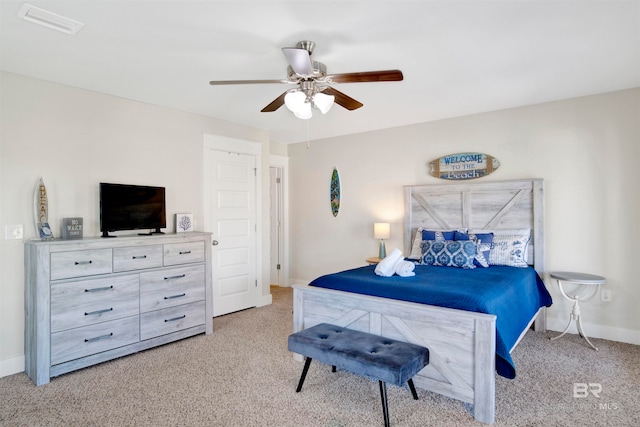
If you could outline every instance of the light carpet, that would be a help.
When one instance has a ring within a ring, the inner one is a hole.
[[[292,292],[290,288],[272,287],[273,305],[214,318],[214,334],[197,336],[54,378],[49,384],[37,388],[24,373],[0,378],[0,426],[371,426],[384,425],[377,382],[339,371],[333,374],[329,366],[312,363],[301,394],[294,391],[304,364],[294,361],[287,349],[287,336],[292,332]],[[518,373],[515,381],[496,377],[496,426],[640,426],[640,346],[596,339],[592,340],[600,351],[591,350],[579,336],[569,335],[555,341],[548,340],[556,333],[541,334],[530,331],[512,354]],[[481,426],[462,402],[418,389],[419,400],[413,400],[407,387],[388,386],[390,420],[392,426]]]

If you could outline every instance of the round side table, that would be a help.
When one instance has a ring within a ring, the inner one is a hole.
[[[568,300],[573,302],[573,306],[568,325],[560,335],[549,339],[553,340],[557,339],[565,335],[570,327],[573,320],[576,321],[577,328],[580,336],[585,339],[590,346],[597,351],[599,349],[593,345],[584,333],[582,328],[580,308],[579,307],[579,301],[587,301],[595,296],[601,285],[605,285],[605,278],[600,276],[582,273],[570,272],[551,272],[550,277],[556,280],[561,294]],[[576,285],[576,289],[569,291],[565,289],[563,285],[571,284]],[[585,293],[581,296],[581,290],[587,288]]]

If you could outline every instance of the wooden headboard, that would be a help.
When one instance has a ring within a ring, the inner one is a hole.
[[[545,267],[544,246],[544,191],[542,179],[442,184],[436,185],[404,186],[405,199],[404,242],[406,254],[410,253],[414,232],[420,227],[428,229],[443,230],[461,228],[490,230],[530,228],[532,237],[529,245],[528,263],[534,266],[540,276],[544,277]]]

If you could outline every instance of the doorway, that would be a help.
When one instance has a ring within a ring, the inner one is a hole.
[[[212,261],[213,317],[257,306],[261,289],[259,253],[260,240],[258,230],[259,217],[258,188],[258,178],[259,156],[251,152],[254,143],[206,135],[204,151],[204,196],[205,230],[213,233]]]
[[[289,286],[289,254],[288,241],[289,237],[288,228],[288,157],[275,155],[269,155],[270,173],[270,284],[285,287]]]

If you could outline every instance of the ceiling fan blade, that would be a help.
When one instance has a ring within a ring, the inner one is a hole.
[[[333,95],[335,98],[334,102],[350,111],[357,109],[364,105],[358,101],[339,91],[332,87],[328,87],[320,92],[324,93],[328,95]]]
[[[403,81],[403,73],[399,70],[383,70],[381,71],[357,72],[353,73],[335,74],[326,76],[327,79],[335,83],[346,83],[369,82],[392,81]]]
[[[245,84],[257,84],[280,83],[290,83],[286,80],[228,80],[226,81],[210,81],[209,84],[212,85],[224,85]]]
[[[281,48],[288,62],[292,68],[295,73],[299,75],[312,75],[314,70],[310,59],[310,55],[308,50],[301,48]]]
[[[277,98],[261,110],[261,112],[271,112],[275,111],[281,107],[284,103],[284,99],[286,95],[289,92],[285,92],[282,94]]]

